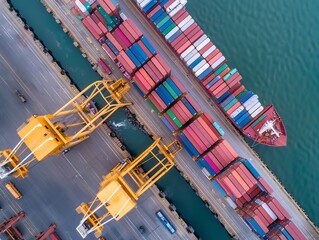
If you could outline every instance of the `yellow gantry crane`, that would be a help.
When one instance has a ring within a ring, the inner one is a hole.
[[[57,111],[55,113],[41,116],[34,115],[27,120],[24,124],[17,129],[17,133],[21,139],[13,149],[7,149],[0,152],[0,178],[2,179],[12,174],[16,178],[20,177],[25,178],[28,173],[28,166],[33,160],[41,161],[51,155],[58,154],[83,141],[88,138],[90,134],[97,128],[119,108],[131,104],[129,103],[122,103],[121,100],[125,93],[129,90],[129,86],[124,79],[120,79],[114,82],[109,80],[102,80],[92,83]],[[94,101],[96,101],[100,110],[96,107]]]
[[[82,213],[84,216],[77,228],[77,230],[84,239],[89,233],[94,232],[96,237],[101,236],[104,225],[113,220],[119,220],[134,208],[139,197],[174,166],[174,156],[183,148],[176,140],[168,145],[161,144],[161,138],[156,138],[152,145],[147,148],[143,153],[133,160],[127,159],[118,164],[112,169],[110,173],[105,176],[103,181],[101,182],[99,191],[93,201],[89,203],[83,203],[75,210],[79,213]],[[145,168],[145,172],[141,169],[142,164]]]

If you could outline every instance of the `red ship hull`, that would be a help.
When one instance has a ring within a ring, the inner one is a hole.
[[[273,105],[267,105],[265,109],[248,124],[242,129],[239,130],[243,132],[243,134],[247,136],[256,142],[266,145],[279,147],[287,145],[287,136],[285,126],[275,108]],[[262,128],[268,122],[273,122],[273,130],[266,130]]]

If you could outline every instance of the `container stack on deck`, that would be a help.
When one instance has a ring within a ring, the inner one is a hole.
[[[149,41],[131,20],[125,16],[115,1],[105,0],[92,1],[76,0],[72,11],[82,22],[94,37],[101,43],[102,47],[153,110],[183,145],[204,174],[232,207],[238,211],[244,219],[252,221],[254,225],[248,224],[256,233],[263,237],[260,229],[266,230],[264,223],[254,219],[260,216],[262,210],[259,206],[262,201],[266,203],[278,218],[275,223],[270,224],[266,236],[276,236],[286,228],[293,240],[302,235],[292,222],[286,220],[290,218],[276,199],[270,197],[272,190],[247,159],[241,159],[228,142],[222,138],[224,132],[208,113],[201,113],[199,107],[191,96],[187,94],[180,80],[171,75],[171,70]],[[177,0],[161,1],[160,5],[154,0],[139,1],[139,5],[144,13],[149,13],[150,17],[163,15],[156,25],[164,34],[168,40],[178,46],[185,62],[192,68],[198,77],[206,75],[202,79],[214,93],[213,84],[207,80],[215,74],[218,78],[217,82],[223,79],[222,84],[228,89],[233,88],[234,80],[237,85],[241,78],[237,70],[230,70],[221,56],[217,59],[220,63],[214,70],[213,63],[208,56],[207,50],[211,51],[213,45],[186,11],[183,4]],[[229,98],[230,92],[221,102],[219,95],[224,95],[223,91],[215,95],[226,110],[233,113],[231,109],[238,112],[242,108],[248,108],[257,97],[240,85],[232,94],[235,98]],[[186,24],[192,27],[183,27],[182,22],[186,22],[185,18],[192,22]],[[186,50],[194,55],[184,54]],[[193,60],[199,63],[193,65]],[[266,215],[262,217],[269,219]]]
[[[264,108],[259,101],[258,96],[252,92],[247,90],[240,82],[242,77],[236,68],[232,69],[227,65],[227,61],[225,57],[193,19],[184,7],[187,1],[183,0],[167,0],[155,1],[143,0],[145,1],[137,0],[135,2],[148,20],[152,23],[154,28],[159,32],[173,50],[191,71],[207,92],[215,101],[227,117],[231,120],[234,125],[252,139],[268,145],[275,145],[279,136],[274,134],[270,137],[267,133],[264,137],[265,139],[259,137],[258,133],[260,129],[250,128],[248,132],[243,130],[252,124],[264,111],[268,117],[261,120],[262,124],[266,123],[267,119],[277,119],[272,114],[270,110]],[[276,126],[277,130],[283,135],[282,140],[277,142],[278,147],[286,144],[285,130],[281,121],[277,118],[278,123]],[[146,2],[148,7],[144,7]]]

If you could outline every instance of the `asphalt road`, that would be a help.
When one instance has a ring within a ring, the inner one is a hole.
[[[63,240],[69,239],[76,240],[81,238],[75,229],[82,217],[76,213],[75,209],[79,204],[93,200],[98,190],[102,176],[109,172],[114,165],[123,157],[111,140],[100,128],[93,133],[86,142],[74,147],[66,156],[53,156],[39,163],[33,164],[29,169],[29,175],[24,181],[11,178],[0,181],[0,204],[2,208],[0,215],[0,221],[13,215],[20,211],[25,211],[26,217],[16,225],[22,232],[26,240],[32,239],[39,232],[45,230],[53,222],[57,224],[57,231]],[[70,99],[72,95],[53,68],[38,50],[22,28],[17,26],[13,17],[0,2],[0,9],[0,141],[0,149],[13,148],[19,140],[16,130],[28,117],[35,113],[39,115],[54,112]],[[190,239],[185,229],[175,221],[177,232],[172,237],[155,216],[155,212],[163,206],[150,189],[139,199],[137,208],[132,211],[119,222],[113,221],[106,225],[104,232],[108,239]],[[11,180],[23,194],[23,198],[16,200],[8,193],[4,186],[6,180]],[[22,103],[14,93],[16,88],[27,98],[27,103]],[[146,234],[141,235],[138,230],[139,225],[144,225],[146,229]],[[169,211],[163,210],[169,217],[173,216]],[[85,239],[96,239],[92,234]],[[3,234],[0,239],[5,239]]]
[[[294,204],[289,196],[262,162],[256,154],[238,133],[217,107],[209,101],[209,97],[203,90],[188,70],[166,45],[166,44],[151,27],[141,14],[134,6],[132,2],[124,0],[118,0],[124,13],[134,21],[153,45],[156,49],[171,67],[173,75],[180,79],[183,85],[196,101],[204,112],[210,113],[223,129],[225,132],[224,138],[228,140],[241,157],[248,158],[260,174],[269,184],[274,190],[273,196],[284,206],[291,216],[292,220],[309,239],[318,239],[319,235],[310,223],[306,219],[305,215],[301,212],[297,210],[297,206]],[[200,171],[197,166],[190,158],[186,151],[182,151],[176,158],[176,162],[179,166],[192,180],[219,214],[240,239],[257,239],[256,235],[251,232],[247,226],[237,214],[226,202],[212,185]],[[68,9],[68,7],[61,1],[46,0],[46,1],[66,26],[70,29],[72,33],[85,50],[87,54],[96,59],[102,55],[106,58],[108,63],[114,70],[114,74],[117,78],[123,76],[116,68],[115,64],[109,59],[100,46],[91,36],[90,34]],[[133,88],[125,97],[130,101],[136,103],[133,108],[144,122],[154,133],[163,137],[168,142],[173,139],[171,134],[155,114],[150,114],[150,108],[143,102],[142,104],[140,95]]]

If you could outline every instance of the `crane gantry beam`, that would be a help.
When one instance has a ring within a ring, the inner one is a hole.
[[[82,203],[75,211],[84,215],[77,229],[77,230],[84,239],[89,233],[94,232],[96,237],[101,236],[104,225],[113,220],[119,220],[134,208],[139,197],[174,166],[174,156],[183,148],[176,140],[168,145],[161,144],[161,138],[156,138],[154,142],[141,154],[136,158],[132,160],[126,159],[122,162],[117,164],[111,171],[110,173],[104,176],[104,180],[100,183],[100,188],[94,200],[89,203]]]
[[[97,128],[119,108],[130,104],[131,103],[121,102],[122,97],[129,90],[129,86],[124,79],[120,79],[114,82],[109,80],[102,80],[94,82],[87,87],[54,113],[41,116],[34,115],[27,120],[24,124],[17,129],[18,134],[21,139],[13,149],[7,149],[0,152],[0,178],[2,179],[10,175],[23,178],[27,176],[28,171],[27,167],[33,160],[41,161],[51,155],[58,154],[71,147],[87,139],[92,132]]]

